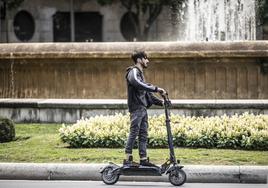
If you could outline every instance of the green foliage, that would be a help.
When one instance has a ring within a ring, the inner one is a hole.
[[[138,0],[140,1],[134,0],[121,0],[121,3],[124,4],[137,4],[139,3],[144,5],[147,4],[147,5],[152,4],[150,5],[155,4],[171,5],[173,4],[185,2],[185,0]],[[113,0],[97,0],[97,2],[101,5],[108,5],[113,3],[115,1]]]
[[[1,118],[0,116],[0,143],[3,142],[8,142],[14,140],[15,136],[15,129],[14,124],[11,120],[6,118]]]
[[[122,6],[124,6],[127,10],[128,11],[134,13],[129,15],[132,21],[133,20],[138,19],[138,21],[133,21],[129,24],[133,24],[134,28],[135,35],[135,39],[139,41],[147,41],[150,28],[157,18],[161,13],[163,8],[165,5],[170,7],[173,14],[173,15],[177,14],[177,10],[178,6],[182,4],[186,0],[120,0]],[[101,5],[108,5],[112,4],[115,0],[97,0],[97,2]],[[145,20],[145,22],[143,21],[141,20]],[[175,10],[176,13],[174,13]]]
[[[125,156],[123,148],[112,149],[106,148],[69,148],[68,144],[62,143],[59,137],[58,130],[63,125],[57,124],[16,124],[15,127],[16,133],[16,137],[15,141],[0,144],[0,162],[20,162],[43,163],[105,163],[112,161],[118,164],[122,163]],[[208,149],[204,148],[200,149],[182,148],[175,148],[175,153],[178,159],[181,159],[183,164],[224,165],[268,165],[268,151],[250,151],[240,150],[218,149]],[[168,157],[169,153],[168,149],[148,149],[148,155],[150,156],[150,160],[157,164],[163,164],[163,158]],[[139,158],[137,150],[133,150],[134,160]]]
[[[256,13],[256,18],[257,26],[262,25],[267,21],[267,15],[268,5],[268,1],[266,0],[257,0],[256,3],[256,8],[257,6]]]
[[[103,6],[112,4],[114,1],[115,0],[97,0],[97,1],[100,5],[104,5]]]
[[[5,2],[6,4],[7,9],[12,10],[10,9],[14,9],[20,6],[21,4],[21,2],[22,4],[24,0],[3,0],[4,4]]]
[[[220,117],[187,117],[176,115],[171,115],[171,126],[173,134],[173,139],[175,147],[192,147],[215,148],[235,148],[268,150],[268,115],[255,115],[246,113],[240,116],[236,115],[229,117],[225,115]],[[128,136],[130,123],[128,115],[117,114],[114,116],[98,116],[80,120],[75,124],[71,126],[67,126],[63,125],[59,130],[61,140],[73,147],[107,147],[111,148],[124,147],[126,141]],[[152,148],[162,148],[167,147],[167,136],[165,124],[165,119],[164,115],[149,117],[149,131],[148,146]]]

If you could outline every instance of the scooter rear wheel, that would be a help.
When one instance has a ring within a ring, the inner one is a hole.
[[[186,173],[181,169],[176,169],[172,170],[169,174],[169,180],[171,184],[175,186],[179,186],[183,185],[186,181]]]
[[[115,172],[113,172],[114,168],[115,167],[109,166],[107,168],[106,166],[102,173],[101,177],[104,183],[108,185],[112,185],[116,183],[117,182],[119,178],[119,174],[118,174]]]

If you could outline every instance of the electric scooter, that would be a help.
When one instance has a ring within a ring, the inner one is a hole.
[[[183,185],[186,181],[186,173],[182,170],[183,166],[179,165],[180,164],[180,160],[176,160],[173,143],[173,139],[171,131],[170,122],[170,114],[169,107],[171,106],[171,102],[170,101],[167,93],[165,94],[161,94],[164,100],[164,104],[166,121],[166,125],[170,155],[168,160],[163,164],[160,166],[143,166],[141,165],[137,166],[125,165],[121,166],[121,167],[115,164],[110,162],[108,166],[104,167],[100,172],[101,173],[101,177],[104,183],[110,185],[115,184],[119,179],[120,175],[129,176],[160,176],[163,174],[168,174],[169,182],[175,186],[178,186]]]

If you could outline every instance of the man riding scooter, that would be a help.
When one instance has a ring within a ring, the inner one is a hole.
[[[111,162],[100,170],[102,181],[108,185],[112,185],[116,183],[121,175],[126,176],[162,176],[163,174],[167,174],[169,180],[172,185],[179,186],[185,183],[187,178],[186,173],[182,170],[183,166],[180,165],[180,161],[176,159],[174,151],[173,140],[170,123],[170,110],[171,104],[167,92],[163,89],[157,87],[145,82],[143,74],[143,70],[148,67],[149,61],[145,52],[133,52],[132,57],[135,64],[134,66],[128,68],[126,75],[128,95],[128,105],[131,123],[129,136],[125,148],[126,158],[123,163],[123,167]],[[165,112],[165,124],[167,131],[167,136],[169,151],[169,158],[160,167],[149,162],[147,155],[148,117],[147,110],[152,104],[164,106]],[[140,163],[133,162],[132,152],[136,137],[139,137],[139,147]],[[159,99],[152,94],[154,92],[159,92],[161,95],[164,101]]]
[[[148,121],[147,108],[154,104],[156,105],[163,106],[163,101],[154,96],[151,92],[159,92],[160,94],[164,94],[167,92],[163,89],[158,87],[151,84],[145,82],[143,72],[148,66],[149,61],[145,52],[141,51],[135,51],[131,57],[134,62],[134,66],[127,68],[126,79],[127,83],[128,103],[128,107],[130,114],[130,119],[131,123],[130,127],[130,131],[127,142],[125,148],[126,159],[123,161],[123,165],[132,166],[140,166],[138,165],[147,166],[156,166],[149,162],[149,158],[147,158],[147,148],[148,126]],[[139,150],[140,164],[133,161],[132,151],[134,146],[135,141],[138,136],[139,145],[138,143]]]

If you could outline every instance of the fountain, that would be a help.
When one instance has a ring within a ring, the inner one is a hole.
[[[11,80],[10,85],[10,89],[9,89],[11,93],[10,95],[12,99],[13,98],[15,97],[14,91],[15,91],[14,85],[15,87],[14,80],[14,64],[13,53],[11,53],[10,56],[11,61],[10,66],[10,82]]]
[[[268,95],[268,76],[267,71],[268,41],[256,41],[256,24],[254,8],[255,0],[189,0],[187,5],[183,5],[184,17],[189,17],[188,22],[181,22],[185,25],[179,34],[188,41],[164,42],[144,42],[86,43],[38,43],[0,44],[0,99],[0,115],[5,115],[14,119],[18,122],[22,121],[43,122],[73,122],[80,118],[96,114],[111,114],[117,112],[126,112],[126,102],[118,99],[126,99],[126,88],[124,75],[126,67],[132,64],[130,54],[135,50],[145,50],[148,54],[151,61],[150,67],[146,72],[146,77],[148,81],[163,87],[169,91],[170,98],[179,100],[175,101],[173,112],[188,115],[217,115],[238,113],[247,111],[257,113],[268,113]],[[6,98],[19,98],[13,101]],[[28,99],[21,102],[22,97]],[[69,99],[59,101],[53,99]],[[87,99],[102,99],[92,101]],[[202,99],[201,103],[195,99]]]
[[[179,12],[179,19],[180,24],[179,28],[183,28],[178,40],[195,41],[237,41],[252,40],[256,40],[256,24],[257,20],[256,16],[257,2],[254,0],[189,0],[183,4],[181,9]]]

